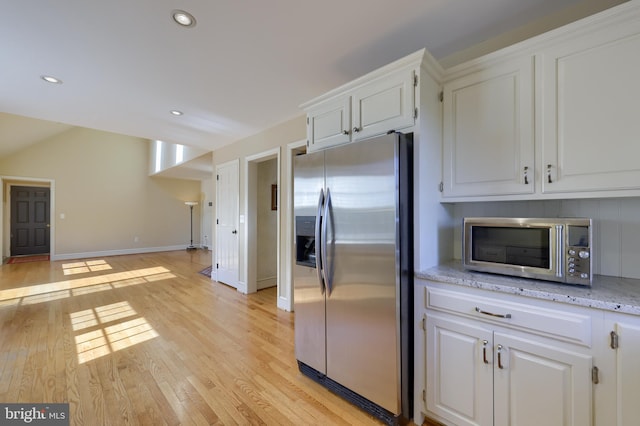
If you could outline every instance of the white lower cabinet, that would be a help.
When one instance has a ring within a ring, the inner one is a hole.
[[[578,350],[574,351],[566,348],[566,344],[532,334],[519,332],[452,315],[427,311],[426,317],[427,393],[426,409],[454,425],[516,425],[520,426],[565,425],[585,426],[592,424],[592,408],[591,379],[592,357]]]
[[[601,331],[601,318],[590,309],[470,288],[453,286],[434,282],[422,282],[428,284],[415,291],[423,338],[416,343],[422,346],[424,367],[417,366],[415,371],[424,372],[423,395],[424,414],[447,425],[464,426],[589,426],[594,424],[594,371],[595,361],[593,347],[594,322]]]
[[[606,312],[604,318],[603,337],[600,342],[602,347],[600,351],[602,355],[600,386],[604,386],[601,395],[601,403],[596,408],[600,424],[615,426],[634,426],[640,424],[640,317],[636,316]]]
[[[566,349],[552,340],[524,334],[519,336],[507,331],[506,333],[494,332],[494,424],[531,426],[546,425],[592,425],[592,384],[591,379],[592,357],[577,350]]]
[[[427,378],[426,405],[428,411],[456,425],[464,426],[471,425],[493,425],[493,358],[489,364],[484,362],[483,355],[492,356],[493,334],[491,329],[464,319],[440,314],[428,314],[426,318],[426,357],[427,361],[426,374]]]

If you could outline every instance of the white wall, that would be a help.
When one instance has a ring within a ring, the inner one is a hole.
[[[535,201],[507,202],[462,203],[454,204],[454,259],[460,259],[462,251],[462,221],[463,217],[480,216],[539,217],[588,217],[594,219],[594,273],[605,275],[640,279],[640,197],[603,199]]]
[[[279,174],[281,203],[277,212],[280,223],[280,240],[281,238],[279,273],[280,280],[278,288],[278,307],[285,310],[292,310],[291,263],[292,254],[286,243],[290,233],[293,222],[291,200],[284,195],[290,192],[289,185],[292,179],[289,173],[291,169],[290,160],[286,154],[288,145],[306,139],[306,118],[303,114],[298,117],[277,125],[262,132],[222,148],[214,152],[214,166],[238,159],[241,165],[245,163],[246,158],[278,148],[281,153],[281,157]],[[244,228],[241,226],[239,230],[239,281],[245,283],[249,280],[244,272],[247,261],[244,254],[247,253],[245,242],[246,237]],[[240,167],[240,195],[239,202],[241,215],[246,209],[245,203],[248,198],[245,192],[247,179],[245,167]],[[215,249],[212,254],[214,265],[215,263]],[[215,225],[213,229],[215,234]]]
[[[75,127],[69,130],[26,148],[0,160],[0,176],[4,177],[3,181],[38,181],[50,182],[53,189],[51,227],[55,238],[52,242],[52,258],[62,259],[132,253],[183,248],[189,244],[189,211],[183,201],[198,199],[201,185],[195,181],[149,177],[147,171],[149,160],[148,140],[90,129]],[[194,236],[200,235],[199,222],[194,224]],[[2,218],[4,227],[9,219],[5,213]],[[199,211],[196,207],[193,217],[198,217]],[[3,203],[10,202],[5,193]],[[10,254],[5,246],[3,256]]]

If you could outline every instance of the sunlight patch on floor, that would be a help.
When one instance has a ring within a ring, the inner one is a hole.
[[[104,260],[90,260],[88,261],[82,261],[64,264],[62,266],[63,271],[64,275],[73,275],[77,274],[95,272],[107,270],[111,270],[113,268]]]
[[[138,315],[128,302],[124,301],[116,303],[71,313],[70,317],[72,325],[74,331],[93,329],[75,336],[76,348],[79,363],[84,363],[126,348],[152,339],[159,336],[143,316],[122,321],[126,318]]]
[[[95,276],[16,288],[0,290],[0,306],[5,305],[4,301],[21,300],[21,304],[36,304],[89,293],[110,290],[116,288],[153,282],[176,277],[171,271],[161,266]]]

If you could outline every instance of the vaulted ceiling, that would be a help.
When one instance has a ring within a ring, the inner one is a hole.
[[[80,126],[212,150],[302,114],[299,104],[425,46],[438,59],[544,17],[589,4],[588,10],[602,9],[623,0],[267,0],[190,0],[28,1],[3,1],[0,39],[0,113],[0,133],[0,157],[46,135],[63,131],[70,126]],[[195,16],[196,26],[184,28],[172,20],[172,12],[180,8]],[[40,78],[47,75],[61,79],[62,84],[49,84]],[[47,122],[28,124],[25,117]],[[180,117],[170,113],[171,109],[184,112]]]

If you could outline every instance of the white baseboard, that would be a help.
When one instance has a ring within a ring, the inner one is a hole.
[[[276,286],[277,284],[277,276],[272,276],[274,277],[270,277],[257,280],[257,289],[259,290],[267,288]]]
[[[177,246],[154,247],[111,250],[89,252],[57,254],[51,256],[51,261],[62,260],[67,260],[87,258],[100,257],[148,253],[168,251],[186,250],[187,245],[175,245]]]
[[[293,307],[290,300],[287,299],[282,297],[278,297],[277,302],[277,308],[288,312],[293,312]]]
[[[236,286],[237,291],[243,293],[243,294],[247,294],[248,292],[248,290],[246,282],[238,281],[237,284],[237,288]]]

